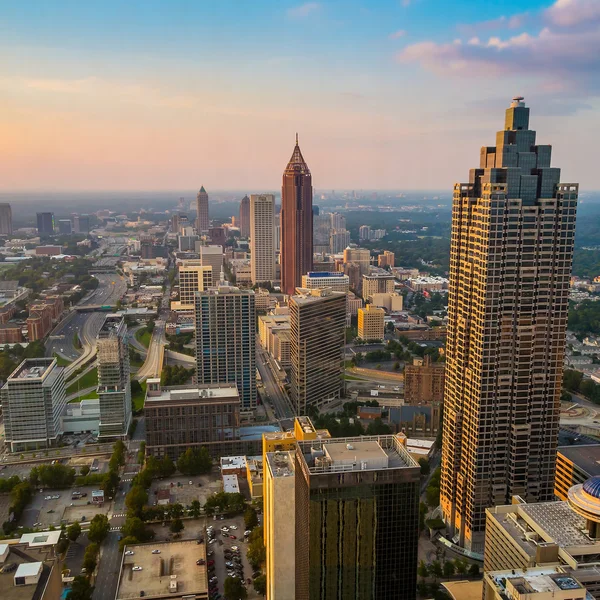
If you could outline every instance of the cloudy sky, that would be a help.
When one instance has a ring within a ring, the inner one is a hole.
[[[579,181],[586,189],[600,189],[598,172],[600,117],[600,0],[344,0],[300,3],[275,0],[67,1],[23,1],[0,4],[0,190],[188,189],[204,184],[208,189],[242,189],[250,191],[276,188],[293,147],[296,130],[316,188],[446,189],[468,178],[468,169],[477,165],[480,145],[492,145],[512,95],[523,94],[532,111],[531,126],[538,131],[538,142],[554,144],[554,165],[563,168],[563,182]]]

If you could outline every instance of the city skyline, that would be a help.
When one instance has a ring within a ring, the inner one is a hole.
[[[204,184],[210,190],[233,188],[264,192],[275,188],[293,132],[299,131],[319,188],[450,189],[456,173],[468,169],[469,149],[493,126],[494,116],[507,95],[523,94],[536,107],[539,120],[568,179],[592,188],[594,132],[600,124],[597,77],[600,40],[600,9],[595,2],[573,0],[485,3],[386,0],[378,2],[266,2],[239,10],[233,2],[210,6],[156,2],[148,7],[133,3],[122,9],[114,3],[80,5],[73,3],[47,8],[37,1],[2,7],[4,68],[0,79],[3,139],[0,145],[0,190],[101,190],[178,189]],[[434,170],[425,159],[434,152],[449,157]],[[470,74],[480,85],[466,97],[464,84]]]

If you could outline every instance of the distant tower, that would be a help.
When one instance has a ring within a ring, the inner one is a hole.
[[[242,238],[248,238],[250,235],[250,199],[246,194],[240,203],[239,217],[240,219],[240,234]]]
[[[250,238],[251,260],[251,275],[253,284],[273,281],[275,277],[275,266],[274,223],[274,217],[275,199],[273,194],[252,194],[250,201]]]
[[[38,234],[45,234],[52,235],[54,232],[54,214],[51,212],[38,212],[36,216],[37,218],[37,226]]]
[[[286,294],[291,295],[295,293],[295,288],[300,286],[302,276],[312,270],[313,248],[312,180],[310,171],[301,153],[296,134],[296,144],[291,158],[283,174],[281,220],[281,269],[282,291]]]
[[[11,205],[8,203],[0,203],[0,235],[12,235],[12,214]]]
[[[208,195],[203,185],[197,195],[196,206],[197,218],[196,225],[198,233],[209,230],[209,218]]]

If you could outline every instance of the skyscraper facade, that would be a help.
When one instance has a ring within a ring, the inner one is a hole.
[[[273,194],[252,194],[250,198],[250,227],[251,275],[253,284],[272,281],[275,277],[274,219],[275,199]]]
[[[308,406],[319,407],[331,400],[340,397],[342,388],[342,368],[345,337],[346,307],[346,294],[342,292],[335,292],[330,289],[301,290],[301,294],[289,297],[290,322],[291,400],[297,414],[306,414]]]
[[[250,235],[250,199],[246,194],[240,203],[239,217],[240,221],[239,228],[240,226],[240,236],[243,238],[248,238]]]
[[[242,409],[250,409],[256,407],[256,375],[255,352],[256,313],[254,292],[226,285],[220,285],[195,294],[196,379],[198,384],[235,382],[238,387]]]
[[[302,275],[312,270],[313,244],[312,181],[310,171],[301,153],[296,135],[296,144],[291,158],[283,174],[282,191],[281,226],[281,272],[282,290],[285,294],[292,295],[300,284]]]
[[[559,409],[578,185],[560,183],[560,169],[550,167],[551,146],[536,144],[536,132],[529,129],[529,110],[519,96],[506,111],[505,128],[496,134],[496,147],[482,147],[480,168],[470,170],[470,182],[457,184],[454,189],[448,309],[449,316],[445,383],[441,494],[443,516],[456,543],[479,552],[482,548],[486,507],[510,503],[512,495],[519,495],[531,503],[552,500],[559,418]]]
[[[12,211],[10,203],[0,203],[0,235],[12,235]]]
[[[197,195],[196,202],[196,208],[197,216],[196,223],[197,231],[200,233],[209,229],[209,218],[208,195],[203,185]]]
[[[43,234],[52,235],[54,232],[54,214],[51,212],[39,212],[36,214],[37,220],[37,226],[38,234]]]
[[[99,438],[123,437],[127,435],[132,416],[129,355],[127,339],[127,327],[123,317],[108,314],[98,334],[97,345],[98,371],[98,386],[97,391],[99,399],[100,414],[99,427]]]

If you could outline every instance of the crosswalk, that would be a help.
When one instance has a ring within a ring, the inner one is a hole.
[[[130,482],[134,479],[132,478],[124,478],[126,479],[121,479],[121,482]]]
[[[122,529],[119,527],[112,527],[111,526],[110,531],[115,532],[115,531],[119,531]]]
[[[127,513],[117,513],[119,514],[114,514],[113,513],[112,518],[116,518],[125,517],[127,516]]]

